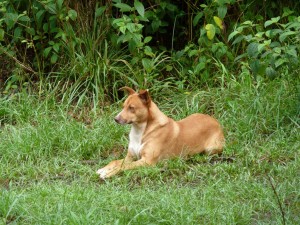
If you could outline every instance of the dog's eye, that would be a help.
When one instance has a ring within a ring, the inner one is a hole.
[[[129,106],[128,108],[130,112],[134,112],[135,110],[136,109],[132,106]]]

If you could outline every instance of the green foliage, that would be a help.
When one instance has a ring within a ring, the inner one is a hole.
[[[272,18],[264,23],[264,27],[260,24],[256,24],[250,21],[245,21],[239,26],[229,35],[228,40],[231,41],[234,46],[244,46],[244,42],[247,44],[246,53],[236,56],[236,62],[246,57],[250,67],[254,75],[266,76],[272,78],[279,75],[282,69],[286,70],[290,72],[299,67],[299,61],[300,43],[299,39],[300,25],[300,17],[292,16],[295,12],[285,9],[289,16],[286,23],[280,23],[279,20],[286,20],[287,13],[284,13],[282,17],[278,17]]]
[[[132,57],[130,61],[123,61],[130,71],[131,76],[126,76],[126,79],[136,86],[147,88],[148,87],[153,87],[154,84],[161,84],[166,88],[168,85],[168,80],[172,80],[173,76],[165,79],[161,72],[169,72],[178,63],[175,61],[171,62],[170,59],[165,52],[161,52],[157,51],[157,48],[153,48],[149,45],[154,37],[150,36],[144,36],[144,33],[148,33],[153,34],[160,26],[164,26],[162,21],[158,18],[153,18],[153,10],[145,11],[144,5],[138,1],[134,1],[134,7],[118,1],[114,1],[116,2],[113,6],[117,8],[123,15],[119,18],[114,18],[112,21],[112,25],[117,31],[118,37],[115,44],[124,44],[128,43],[128,49]],[[173,5],[170,3],[164,4],[159,7],[160,9],[158,14],[163,12],[160,10],[166,10],[166,7]],[[152,27],[151,30],[144,31],[145,26],[147,26],[147,23]],[[176,10],[174,7],[169,10]],[[133,66],[137,68],[135,72]]]
[[[0,22],[0,49],[8,56],[14,58],[18,58],[25,63],[31,72],[38,70],[38,73],[41,73],[52,65],[62,63],[66,59],[60,55],[64,52],[63,45],[66,43],[73,45],[77,43],[77,39],[73,34],[71,23],[77,19],[77,11],[68,8],[63,4],[64,0],[36,1],[23,1],[15,1],[2,1],[0,5],[0,13],[1,17]],[[27,55],[29,55],[29,60],[27,59]]]
[[[255,76],[265,74],[269,77],[278,77],[285,70],[294,74],[299,63],[299,19],[297,15],[299,4],[288,2],[255,1],[251,3],[232,0],[204,1],[200,2],[162,0],[140,1],[116,0],[108,2],[91,0],[88,5],[82,1],[75,2],[64,0],[32,1],[13,1],[0,2],[0,57],[7,59],[1,63],[3,75],[0,79],[7,82],[3,86],[5,94],[19,90],[19,86],[40,82],[55,82],[49,85],[63,84],[58,95],[66,99],[66,93],[70,94],[68,102],[73,102],[93,99],[94,105],[98,101],[104,102],[116,98],[118,87],[122,85],[159,89],[169,87],[184,91],[195,86],[225,86],[229,71],[236,77],[240,75],[243,66],[250,68]]]
[[[117,40],[117,43],[123,43],[128,42],[129,49],[132,53],[133,52],[137,49],[141,48],[143,46],[142,37],[143,39],[142,31],[143,25],[138,22],[142,19],[143,19],[144,15],[144,9],[143,5],[139,1],[135,1],[135,6],[138,5],[138,8],[132,7],[124,3],[117,3],[113,5],[118,8],[119,8],[120,12],[129,12],[133,10],[135,10],[140,14],[137,16],[134,14],[130,14],[130,16],[125,15],[124,14],[122,18],[114,19],[112,23],[112,24],[120,33],[120,34]]]
[[[204,37],[206,33],[206,35],[209,40],[213,40],[216,34],[221,34],[222,31],[224,31],[224,21],[223,21],[227,13],[227,5],[225,4],[234,4],[237,2],[234,0],[230,1],[213,1],[208,5],[204,4],[200,4],[201,10],[197,9],[197,11],[199,11],[193,19],[193,26],[197,26],[199,24],[199,20],[203,17],[204,23],[206,24],[204,28],[205,29],[201,28],[201,36]]]

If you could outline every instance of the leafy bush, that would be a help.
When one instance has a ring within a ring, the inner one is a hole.
[[[15,0],[13,1],[3,1],[0,5],[1,18],[0,21],[0,32],[1,50],[7,55],[13,59],[31,73],[42,73],[45,69],[49,70],[52,65],[60,63],[66,59],[62,56],[64,51],[63,47],[65,43],[72,45],[76,44],[77,39],[72,31],[71,21],[75,21],[77,17],[77,11],[70,9],[63,4],[63,0],[35,1],[36,0],[30,2],[21,0]]]
[[[2,86],[7,94],[12,89],[16,90],[29,80],[47,82],[58,91],[63,98],[69,93],[69,102],[92,98],[97,101],[116,97],[118,86],[125,85],[144,87],[151,87],[157,90],[167,87],[174,87],[182,91],[196,87],[224,85],[228,71],[236,77],[246,67],[250,68],[255,76],[265,74],[269,77],[277,76],[281,69],[287,67],[289,72],[299,64],[299,19],[296,14],[300,5],[295,2],[248,1],[225,0],[193,2],[189,1],[154,0],[146,1],[134,0],[92,1],[47,0],[36,1],[13,0],[0,2],[0,59],[5,58],[1,63],[2,69],[0,80],[7,82]]]
[[[294,12],[286,8],[284,13],[281,17],[279,16],[266,21],[263,26],[260,24],[256,24],[251,21],[245,21],[234,30],[229,36],[228,41],[232,40],[234,46],[247,44],[247,48],[245,53],[237,56],[236,61],[246,58],[254,75],[265,75],[271,78],[277,76],[283,67],[290,72],[299,66],[300,38],[299,34],[300,32],[300,17],[293,16]],[[286,24],[283,20],[287,20]]]

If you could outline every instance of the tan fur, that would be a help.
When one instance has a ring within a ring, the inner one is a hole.
[[[127,87],[121,88],[129,93],[128,98],[124,101],[123,110],[114,119],[120,124],[131,124],[132,128],[130,134],[130,141],[127,154],[125,159],[112,161],[106,166],[97,171],[101,178],[104,179],[112,176],[123,170],[133,169],[137,167],[144,166],[155,165],[159,160],[175,157],[182,157],[199,153],[218,154],[222,152],[224,144],[224,137],[222,129],[218,121],[210,116],[203,114],[193,114],[184,119],[177,122],[163,114],[152,100],[149,95],[148,91],[142,90],[138,93]]]

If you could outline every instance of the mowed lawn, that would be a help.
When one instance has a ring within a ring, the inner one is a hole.
[[[128,140],[129,126],[121,126],[114,123],[113,118],[119,110],[119,103],[94,110],[85,106],[74,108],[57,100],[53,97],[41,97],[23,93],[11,95],[0,100],[0,117],[1,121],[0,136],[0,224],[300,224],[300,161],[299,86],[282,79],[268,84],[261,83],[253,84],[230,82],[226,88],[213,88],[186,93],[171,94],[167,97],[153,96],[163,112],[177,120],[195,112],[208,113],[217,118],[223,125],[226,137],[226,146],[222,156],[197,155],[186,160],[176,159],[162,162],[155,167],[127,171],[104,181],[97,178],[96,170],[112,160],[124,156]]]

